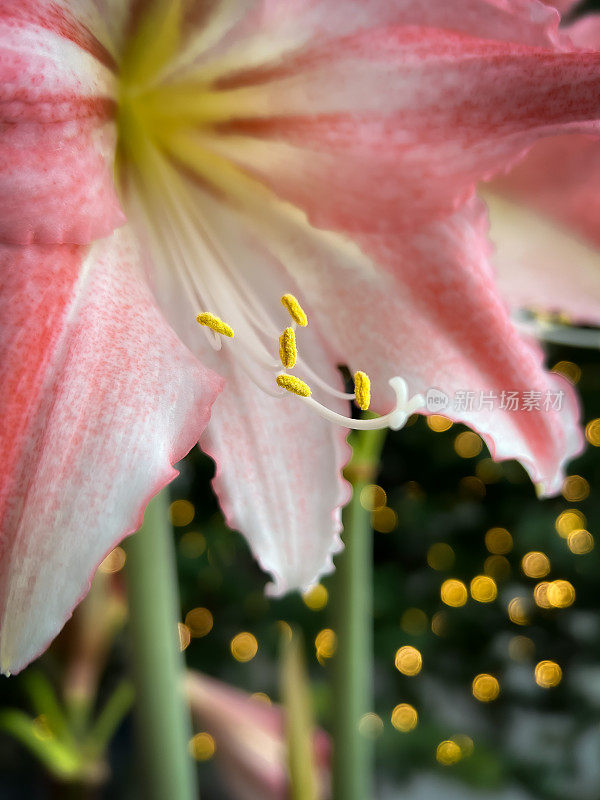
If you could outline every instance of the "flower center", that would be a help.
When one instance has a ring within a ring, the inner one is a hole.
[[[405,380],[396,377],[389,382],[397,396],[394,410],[383,417],[359,420],[336,413],[313,398],[311,386],[338,399],[353,399],[363,412],[370,404],[370,380],[364,371],[354,373],[355,391],[347,394],[329,385],[308,365],[296,343],[296,330],[307,326],[307,315],[293,295],[287,293],[281,300],[292,321],[283,329],[270,315],[248,272],[253,269],[230,255],[225,235],[239,236],[239,216],[227,229],[222,220],[229,213],[243,213],[245,223],[250,222],[250,235],[275,243],[282,230],[302,228],[303,233],[318,238],[321,246],[350,249],[354,246],[331,233],[312,229],[301,211],[278,200],[263,184],[218,153],[218,125],[248,112],[248,95],[216,88],[223,64],[195,65],[202,52],[202,39],[195,39],[193,53],[182,44],[182,0],[155,0],[138,24],[137,30],[128,42],[121,62],[116,175],[128,213],[142,227],[158,269],[171,273],[161,279],[166,286],[175,279],[199,312],[197,318],[214,350],[221,350],[224,340],[242,369],[266,393],[279,398],[290,392],[329,422],[356,429],[401,428],[410,414],[425,403],[420,395],[409,400]],[[255,208],[267,208],[273,216],[268,225],[253,215]],[[208,19],[205,47],[212,38]],[[304,380],[289,372],[298,367]],[[363,256],[358,251],[351,253],[358,263]],[[280,364],[275,355],[278,336]],[[285,264],[278,251],[271,254]]]

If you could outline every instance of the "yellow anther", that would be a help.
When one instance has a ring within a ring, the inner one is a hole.
[[[367,374],[362,371],[357,371],[354,376],[356,402],[359,408],[364,411],[368,410],[370,403],[370,380]]]
[[[204,312],[199,314],[196,318],[199,324],[210,328],[218,333],[231,338],[235,337],[233,329],[218,317],[208,312]]]
[[[290,369],[295,366],[297,358],[296,338],[293,328],[287,327],[283,332],[279,338],[279,353],[282,364],[286,369]]]
[[[295,297],[290,294],[284,294],[281,299],[282,304],[286,307],[293,320],[301,327],[306,327],[308,323],[307,315],[306,314]]]
[[[311,390],[308,385],[297,377],[285,374],[279,374],[276,379],[278,385],[288,391],[303,397],[309,397],[311,394]]]

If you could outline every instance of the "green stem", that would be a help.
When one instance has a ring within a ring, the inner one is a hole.
[[[148,800],[198,800],[198,793],[195,767],[187,748],[192,734],[190,714],[183,694],[184,659],[179,647],[177,624],[179,616],[178,588],[173,535],[168,519],[168,494],[164,490],[147,505],[141,530],[127,541],[127,579],[130,616],[130,631],[136,700],[136,710],[142,774],[146,784],[140,796]]]
[[[362,431],[353,437],[353,457],[345,473],[353,488],[352,498],[344,513],[344,535],[345,549],[338,559],[335,583],[335,627],[338,642],[335,660],[333,800],[370,800],[373,796],[373,776],[374,748],[371,740],[360,733],[359,724],[362,716],[373,709],[372,640],[372,609],[373,535],[370,512],[361,506],[360,495],[363,488],[375,480],[386,431]]]

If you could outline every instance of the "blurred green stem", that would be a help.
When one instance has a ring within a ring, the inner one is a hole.
[[[353,488],[352,498],[344,513],[344,533],[345,551],[338,557],[335,584],[335,627],[338,642],[334,666],[334,739],[333,800],[371,800],[373,796],[373,768],[374,754],[372,741],[361,734],[359,727],[361,718],[373,708],[372,644],[372,617],[373,543],[371,515],[360,503],[361,490],[375,479],[387,430],[358,432],[352,436],[353,456],[345,472]]]
[[[142,777],[146,784],[139,796],[149,800],[198,800],[198,792],[195,767],[188,750],[188,743],[192,735],[190,714],[183,695],[184,659],[179,647],[177,624],[179,613],[178,589],[173,534],[168,518],[168,493],[165,489],[147,505],[141,530],[127,541],[127,579],[130,616],[130,633],[136,701],[136,710]]]

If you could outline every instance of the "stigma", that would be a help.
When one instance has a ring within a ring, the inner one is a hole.
[[[346,428],[358,430],[369,430],[387,428],[398,430],[404,426],[409,416],[424,407],[425,401],[422,395],[409,396],[407,382],[397,375],[388,381],[395,395],[394,409],[385,415],[359,419],[336,412],[314,398],[309,380],[320,390],[340,399],[354,400],[357,407],[364,412],[369,409],[371,398],[371,382],[367,372],[359,370],[354,373],[354,393],[342,392],[331,386],[322,378],[300,357],[296,339],[297,326],[308,327],[308,317],[298,300],[292,294],[283,294],[281,302],[291,318],[291,323],[284,328],[278,339],[278,350],[280,362],[269,363],[268,368],[274,370],[274,384],[279,388],[271,390],[254,381],[269,394],[280,398],[289,393],[308,406],[314,413],[331,423]],[[234,329],[215,314],[204,311],[196,317],[198,324],[209,328],[215,338],[223,337],[234,338]],[[306,380],[288,372],[297,366],[305,374]],[[246,367],[247,372],[252,378],[252,371]]]

